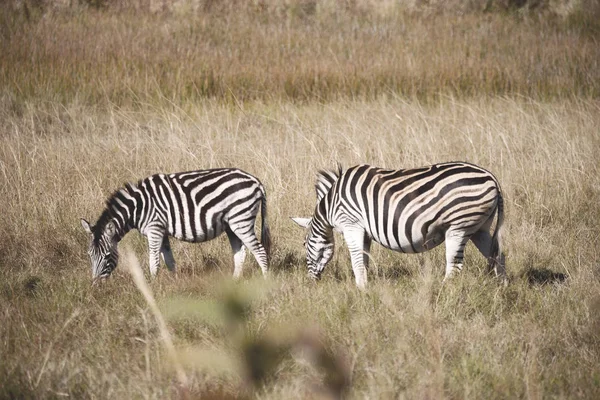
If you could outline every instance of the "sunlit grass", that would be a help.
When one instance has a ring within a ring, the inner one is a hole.
[[[153,13],[128,8],[88,9],[48,9],[42,16],[26,18],[8,7],[0,7],[0,38],[3,56],[0,60],[0,87],[11,95],[17,109],[30,100],[103,106],[110,104],[139,107],[149,104],[167,105],[171,103],[193,108],[198,101],[215,99],[232,104],[249,100],[331,101],[345,98],[366,99],[397,95],[429,101],[438,99],[440,94],[467,97],[478,95],[524,95],[542,100],[575,96],[597,97],[600,93],[600,53],[596,33],[582,17],[580,22],[548,12],[524,17],[518,13],[451,13],[417,12],[401,7],[368,6],[361,2],[345,7],[325,2],[269,1],[262,7],[229,3],[223,7],[173,9],[169,12]],[[579,15],[600,15],[599,11],[581,4]]]
[[[576,392],[591,399],[598,394],[598,269],[599,165],[596,160],[600,146],[598,105],[595,101],[564,100],[551,103],[495,97],[466,101],[448,98],[433,106],[398,99],[367,102],[340,101],[326,105],[256,104],[239,108],[207,103],[192,113],[163,108],[144,112],[113,108],[104,111],[81,106],[29,105],[21,115],[8,114],[1,127],[5,138],[0,149],[3,215],[0,258],[1,350],[2,397],[58,395],[112,397],[177,397],[176,379],[149,310],[122,265],[107,284],[91,288],[85,234],[78,223],[80,216],[93,220],[100,214],[106,196],[122,184],[153,173],[235,165],[260,177],[267,189],[273,240],[272,278],[256,301],[251,299],[243,330],[249,339],[280,338],[286,346],[308,327],[331,353],[348,361],[352,397],[569,397]],[[314,203],[313,175],[318,168],[364,162],[397,168],[458,159],[472,161],[493,171],[504,187],[507,214],[505,239],[510,286],[503,288],[485,273],[485,261],[469,246],[464,274],[442,286],[443,248],[421,255],[401,255],[374,245],[369,291],[363,294],[355,289],[348,254],[341,239],[333,261],[317,285],[305,278],[301,231],[288,217],[311,214]],[[264,385],[249,391],[244,369],[229,361],[245,353],[226,327],[212,317],[187,317],[179,312],[167,321],[189,377],[189,392],[241,396],[256,392],[267,398],[307,397],[328,374],[291,352],[281,358]],[[173,300],[219,313],[233,269],[231,251],[225,237],[198,245],[171,242],[180,270],[176,278],[163,269],[150,286],[166,315]],[[124,238],[146,269],[148,261],[145,241],[135,231]],[[241,288],[261,280],[258,267],[249,257]]]
[[[351,398],[600,398],[600,227],[600,149],[599,58],[592,2],[582,1],[575,11],[504,9],[482,12],[479,2],[468,2],[476,11],[457,4],[426,2],[349,2],[268,0],[264,2],[197,2],[199,8],[177,8],[167,1],[167,10],[134,10],[117,0],[104,10],[80,6],[35,8],[31,1],[28,10],[0,6],[0,295],[0,398],[313,398],[346,395]],[[315,204],[314,179],[317,169],[366,163],[392,168],[407,168],[451,160],[467,160],[493,171],[502,185],[506,207],[505,247],[510,284],[505,288],[485,273],[485,260],[468,245],[464,273],[443,285],[444,247],[419,255],[401,255],[373,245],[368,291],[356,290],[346,247],[338,236],[335,256],[317,285],[306,277],[302,232],[288,217],[310,215]],[[232,283],[233,259],[226,237],[202,244],[171,243],[180,270],[174,277],[163,267],[148,287],[160,310],[151,310],[126,268],[133,263],[148,269],[146,241],[134,231],[120,243],[126,255],[107,284],[92,287],[81,216],[95,222],[108,195],[123,184],[155,173],[234,166],[260,177],[267,190],[273,244],[270,280],[264,281],[251,255],[246,260],[244,280]],[[183,385],[163,344],[169,335],[185,376]],[[156,314],[164,316],[167,330],[159,331]]]

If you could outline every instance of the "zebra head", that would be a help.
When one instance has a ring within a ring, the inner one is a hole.
[[[295,223],[307,229],[304,245],[306,250],[307,267],[309,276],[315,280],[319,280],[324,269],[327,264],[331,259],[334,253],[334,245],[333,236],[331,232],[327,230],[319,229],[319,224],[315,224],[312,218],[291,218]]]
[[[116,229],[115,224],[111,221],[107,222],[103,228],[97,225],[92,227],[86,219],[81,219],[82,226],[88,234],[90,238],[88,253],[91,262],[93,282],[108,278],[117,265],[118,259],[118,253],[116,235]]]

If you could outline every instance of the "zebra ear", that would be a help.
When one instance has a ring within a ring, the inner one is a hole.
[[[82,218],[81,220],[81,224],[83,228],[86,232],[87,233],[91,235],[93,234],[91,227],[88,221]]]
[[[111,221],[107,223],[105,227],[105,235],[111,238],[115,235],[116,231],[116,229],[115,224]]]
[[[295,223],[304,228],[308,228],[308,226],[311,220],[311,218],[292,217],[291,218]]]

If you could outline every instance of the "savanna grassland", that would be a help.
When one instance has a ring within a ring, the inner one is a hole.
[[[7,1],[0,9],[0,398],[358,398],[381,399],[600,398],[600,4],[596,1],[421,1],[155,1]],[[506,288],[486,273],[486,260],[469,244],[463,273],[443,285],[444,246],[422,255],[404,255],[373,246],[368,291],[356,290],[346,247],[339,236],[334,258],[318,284],[306,278],[302,232],[288,217],[310,215],[314,206],[314,179],[317,169],[366,163],[393,168],[405,168],[452,160],[467,160],[493,171],[503,186],[506,211],[504,245],[510,282]],[[273,238],[270,279],[263,280],[256,262],[248,255],[243,280],[232,283],[233,259],[225,236],[201,245],[171,241],[179,269],[175,277],[162,268],[157,279],[149,280],[146,241],[134,231],[121,242],[122,261],[109,282],[91,287],[86,235],[78,219],[96,220],[108,195],[125,183],[154,173],[237,166],[259,177],[267,189],[269,221]],[[169,353],[152,309],[132,279],[127,267],[140,263],[175,347]]]

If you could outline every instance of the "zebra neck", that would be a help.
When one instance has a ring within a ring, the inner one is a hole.
[[[114,215],[111,215],[106,218],[101,218],[96,226],[97,226],[99,234],[101,235],[105,234],[106,227],[110,222],[114,227],[115,231],[113,236],[113,240],[119,242],[125,235],[128,231],[132,229],[128,221],[122,221],[119,217]],[[110,211],[106,209],[105,213],[110,213]]]
[[[118,243],[131,229],[135,228],[132,225],[131,221],[126,221],[122,226],[118,224],[122,223],[115,219],[114,221],[116,228],[117,226],[115,237],[115,239]]]
[[[325,238],[330,241],[333,239],[333,226],[323,215],[316,214],[314,217],[311,229],[313,234]]]
[[[317,228],[323,236],[332,237],[333,235],[333,224],[329,217],[329,212],[328,212],[331,208],[331,193],[329,192],[318,203],[314,213],[313,222],[313,226]]]
[[[136,222],[137,209],[139,206],[138,201],[132,194],[133,189],[129,186],[116,192],[115,192],[107,202],[107,206],[99,220],[98,224],[103,230],[107,223],[112,222],[115,227],[115,240],[120,241],[126,233],[132,229],[137,228],[137,220]]]

